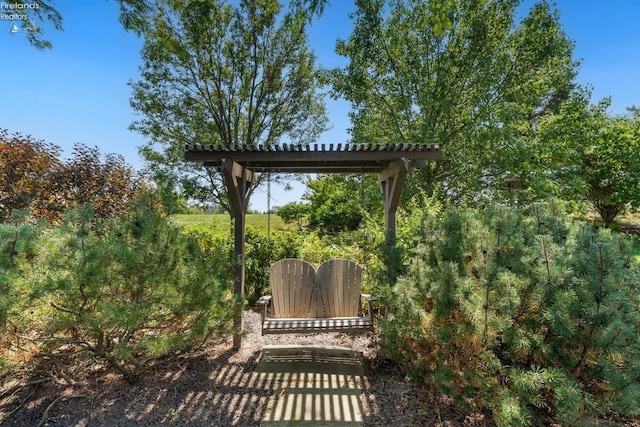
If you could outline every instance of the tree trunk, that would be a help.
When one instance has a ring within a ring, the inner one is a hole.
[[[594,203],[594,207],[601,217],[605,228],[610,228],[610,227],[617,215],[621,213],[624,209],[623,207],[616,205],[607,204],[599,203]]]

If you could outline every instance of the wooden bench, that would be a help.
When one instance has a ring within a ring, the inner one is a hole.
[[[362,333],[373,329],[373,321],[371,303],[375,298],[367,294],[361,294],[362,268],[352,261],[343,259],[335,259],[327,261],[320,265],[316,271],[310,263],[297,259],[283,259],[270,266],[269,277],[272,295],[261,297],[257,304],[262,305],[262,334],[335,332]],[[368,316],[362,316],[362,299],[367,302]],[[271,316],[267,316],[270,302]]]

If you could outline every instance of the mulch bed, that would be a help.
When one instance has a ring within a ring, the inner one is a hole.
[[[331,334],[260,336],[260,314],[248,310],[245,314],[245,327],[247,331],[241,351],[233,351],[230,339],[208,345],[197,352],[187,355],[155,368],[134,384],[129,384],[105,366],[96,365],[80,370],[71,367],[65,372],[44,366],[30,373],[17,373],[10,377],[0,378],[0,426],[154,426],[158,425],[229,426],[258,426],[270,400],[278,388],[277,381],[261,379],[254,371],[264,345],[287,345],[340,346],[363,352],[365,360],[365,375],[362,382],[363,426],[469,425],[486,426],[494,425],[486,414],[466,414],[446,398],[436,395],[407,378],[399,367],[379,356],[377,335],[353,336]]]

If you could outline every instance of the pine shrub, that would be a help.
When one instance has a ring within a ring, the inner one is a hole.
[[[125,214],[109,219],[98,219],[88,207],[67,213],[60,225],[49,229],[41,239],[40,253],[25,280],[31,285],[29,299],[41,329],[36,331],[43,352],[52,355],[73,352],[87,353],[111,365],[129,381],[133,381],[142,371],[160,360],[194,348],[213,335],[231,332],[232,283],[223,280],[226,276],[224,258],[216,248],[203,245],[196,235],[183,232],[164,216],[150,196],[140,198]]]
[[[389,314],[382,324],[384,354],[405,364],[410,372],[470,409],[490,408],[498,425],[530,425],[543,416],[562,423],[573,423],[582,416],[615,413],[634,416],[640,412],[640,276],[625,236],[570,221],[554,203],[525,210],[502,208],[479,210],[455,209],[415,212],[413,246],[406,274],[397,281],[388,300]]]
[[[23,318],[22,314],[24,290],[20,281],[24,267],[33,261],[37,251],[36,244],[41,228],[39,224],[26,221],[28,216],[26,212],[15,211],[5,224],[0,224],[0,373],[12,367],[16,361],[14,349],[16,334],[20,329]]]

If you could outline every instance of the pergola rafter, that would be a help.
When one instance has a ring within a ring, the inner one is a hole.
[[[328,144],[319,144],[304,145],[294,144],[247,146],[234,146],[194,144],[187,146],[184,157],[189,161],[201,162],[208,167],[214,167],[223,174],[229,194],[235,222],[235,288],[236,296],[240,297],[244,295],[244,272],[245,266],[244,251],[245,219],[254,172],[289,173],[378,173],[384,204],[387,242],[395,243],[395,216],[400,197],[407,174],[416,168],[424,167],[429,160],[442,160],[442,151],[438,144]],[[238,309],[234,323],[239,330],[243,329],[242,310]],[[237,333],[234,337],[234,348],[241,348],[241,335]]]

